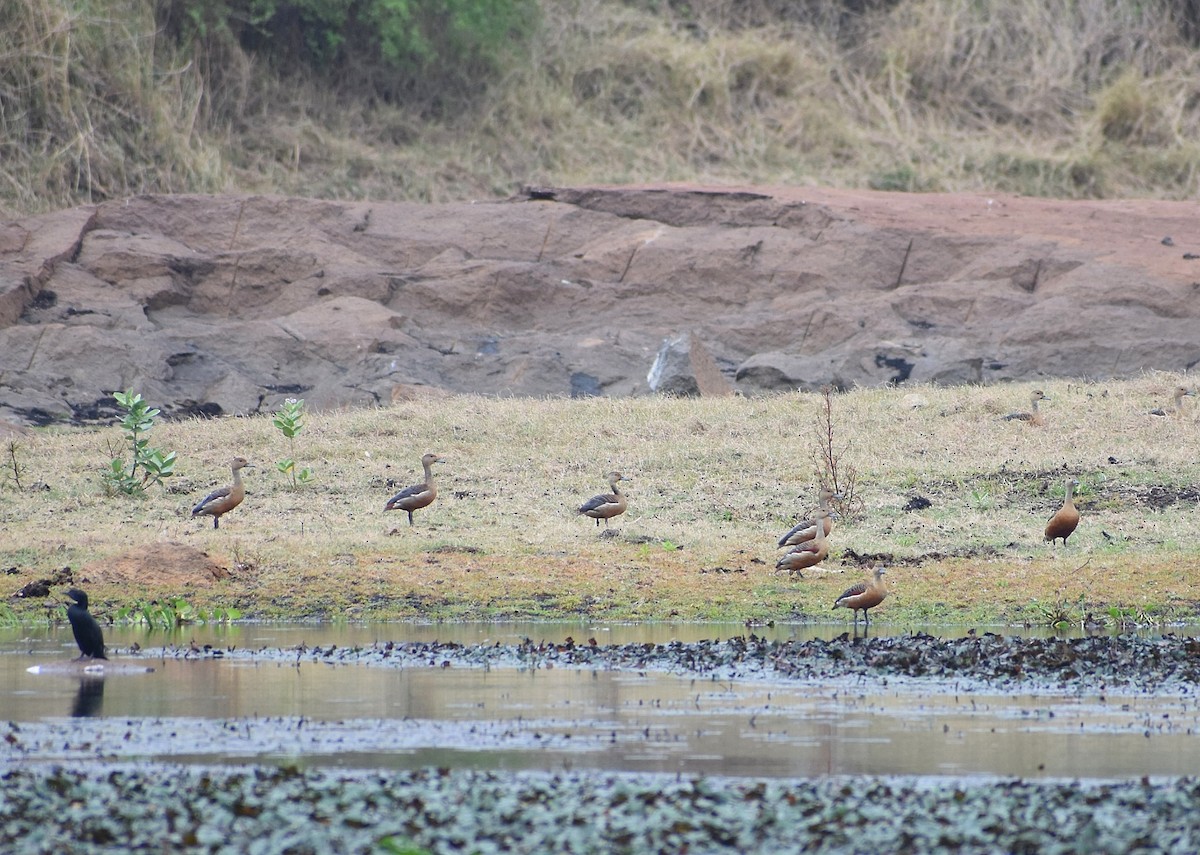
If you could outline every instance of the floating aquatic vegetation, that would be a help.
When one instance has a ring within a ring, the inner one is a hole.
[[[659,775],[454,771],[439,769],[363,773],[267,767],[245,769],[128,765],[75,769],[53,766],[11,767],[0,780],[0,847],[30,851],[225,851],[236,841],[238,851],[275,852],[368,851],[621,853],[632,852],[834,852],[857,851],[986,852],[1089,852],[1170,851],[1200,835],[1200,783],[1190,777],[1163,782],[1134,781],[1091,785],[1074,782],[962,781],[934,788],[916,781],[869,778],[828,778],[800,781],[763,781]]]

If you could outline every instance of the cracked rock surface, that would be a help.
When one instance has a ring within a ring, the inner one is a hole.
[[[541,396],[642,394],[662,342],[690,334],[734,387],[743,392],[910,382],[982,383],[1044,376],[1125,377],[1150,369],[1183,371],[1200,360],[1196,266],[1183,242],[1195,218],[1189,202],[1083,201],[796,188],[713,189],[675,187],[531,188],[509,200],[436,204],[344,202],[261,196],[142,196],[0,224],[0,418],[28,424],[107,422],[116,412],[111,391],[134,387],[170,415],[272,412],[286,396],[303,396],[313,408],[384,403],[428,389]]]

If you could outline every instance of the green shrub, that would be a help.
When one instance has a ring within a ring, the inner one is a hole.
[[[290,456],[276,462],[277,469],[282,473],[290,476],[293,490],[297,488],[298,484],[309,482],[313,477],[313,471],[307,467],[297,470],[295,455],[294,439],[303,430],[303,421],[304,399],[287,398],[274,415],[272,422],[289,442]]]
[[[206,51],[232,37],[243,49],[266,58],[283,74],[317,75],[334,82],[390,100],[402,101],[416,95],[434,102],[440,97],[459,98],[481,92],[517,47],[528,43],[538,18],[537,0],[221,0],[160,0],[157,19],[182,44],[203,44]]]
[[[160,411],[149,407],[140,394],[130,391],[114,393],[114,398],[125,413],[120,423],[131,449],[129,468],[126,472],[124,460],[114,456],[105,472],[105,484],[108,494],[142,495],[149,484],[158,483],[173,475],[177,454],[173,451],[165,452],[149,445],[149,440],[143,436],[151,430]]]

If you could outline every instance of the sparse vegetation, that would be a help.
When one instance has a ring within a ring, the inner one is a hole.
[[[861,513],[838,523],[824,567],[797,581],[773,573],[777,539],[817,492],[807,429],[825,406],[823,395],[810,393],[732,399],[514,400],[470,396],[399,403],[384,409],[307,413],[306,452],[328,476],[298,491],[282,478],[254,479],[236,517],[216,531],[188,517],[198,474],[180,464],[174,487],[120,507],[94,489],[87,464],[104,429],[42,429],[21,441],[48,490],[0,493],[0,513],[10,547],[0,551],[11,591],[70,566],[88,569],[89,594],[112,610],[184,596],[201,614],[228,607],[255,618],[622,619],[827,620],[831,601],[877,559],[889,563],[890,596],[873,623],[1047,623],[1051,615],[1038,604],[1064,605],[1057,616],[1075,623],[1089,614],[1111,625],[1122,615],[1145,614],[1164,624],[1197,615],[1196,579],[1200,573],[1200,443],[1192,420],[1157,419],[1144,413],[1181,381],[1176,375],[1150,375],[1131,381],[1044,384],[1057,404],[1044,428],[1002,420],[1009,401],[1027,398],[1028,387],[920,387],[924,407],[902,403],[910,388],[854,390],[836,395],[838,442],[853,448]],[[160,423],[155,433],[187,462],[234,448],[252,458],[269,458],[280,437],[269,416]],[[231,578],[183,592],[148,569],[135,587],[104,575],[108,561],[160,541],[190,545],[231,571]],[[409,530],[382,512],[390,478],[410,479],[413,453],[435,447],[447,457],[438,498]],[[596,473],[619,467],[629,478],[629,508],[616,537],[602,538],[573,512],[579,498],[594,493]],[[1069,475],[1092,487],[1079,504],[1083,519],[1067,546],[1049,547],[1041,536]],[[39,605],[13,601],[20,614]]]
[[[143,495],[147,486],[161,483],[174,474],[176,453],[151,446],[145,435],[153,428],[160,411],[149,406],[139,393],[129,390],[125,392],[115,392],[113,396],[119,406],[125,413],[120,422],[130,453],[129,468],[126,472],[124,460],[110,452],[110,466],[105,472],[105,486],[109,496],[119,493],[131,496]]]
[[[296,489],[299,484],[306,484],[314,478],[311,468],[307,467],[297,469],[295,454],[295,438],[303,429],[304,399],[287,398],[272,418],[272,422],[288,441],[290,456],[276,462],[277,470],[290,477],[292,488]]]
[[[833,406],[834,390],[827,386],[821,389],[821,406],[815,418],[815,442],[812,454],[817,481],[829,487],[835,494],[831,505],[844,519],[858,511],[862,500],[856,501],[855,491],[857,479],[857,468],[843,461],[847,447],[838,445],[835,438],[836,429],[834,423]]]
[[[335,198],[442,200],[506,195],[522,184],[683,180],[739,183],[812,183],[900,190],[981,190],[1064,197],[1139,196],[1192,199],[1200,188],[1200,101],[1194,91],[1200,68],[1195,7],[1169,0],[981,3],[947,0],[865,3],[825,0],[804,4],[711,0],[683,3],[636,0],[392,2],[158,0],[154,5],[112,1],[0,0],[0,94],[0,213],[14,215],[146,192],[272,191]]]
[[[204,609],[198,608],[184,598],[176,597],[166,601],[143,601],[132,605],[119,607],[113,616],[112,623],[119,625],[143,625],[151,629],[172,630],[186,625],[224,623],[240,619],[241,613],[235,608],[224,608]]]
[[[18,444],[15,440],[11,440],[6,444],[5,475],[5,480],[10,480],[17,491],[24,489],[21,481],[21,476],[25,469],[24,465],[19,461],[17,454]]]

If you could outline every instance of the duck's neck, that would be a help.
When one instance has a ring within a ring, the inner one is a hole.
[[[1037,415],[1038,411],[1039,398],[1035,396],[1031,398],[1031,403],[1032,413]]]
[[[233,487],[240,487],[242,484],[241,471],[240,467],[232,468]]]
[[[424,483],[431,486],[434,484],[434,480],[432,470],[432,463],[423,462],[424,476]]]
[[[1069,481],[1066,485],[1066,489],[1065,500],[1064,504],[1069,505],[1073,504],[1073,486]]]

